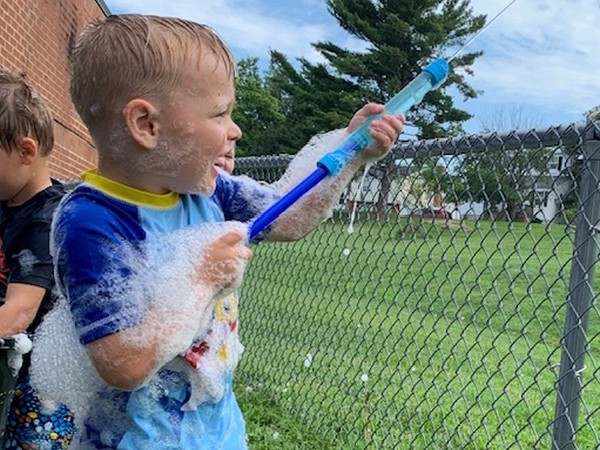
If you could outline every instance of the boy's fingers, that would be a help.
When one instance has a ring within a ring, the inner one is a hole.
[[[243,246],[242,248],[241,246],[240,255],[239,255],[242,259],[249,260],[253,255],[253,253],[251,249],[245,246]]]
[[[237,256],[243,259],[248,260],[252,257],[252,253],[251,249],[244,245],[245,235],[243,232],[235,230],[237,231],[232,231],[225,234],[219,238],[221,243],[231,247],[236,247]]]
[[[219,239],[219,240],[226,244],[233,246],[237,245],[238,244],[245,238],[244,234],[240,231],[232,231],[222,235]]]

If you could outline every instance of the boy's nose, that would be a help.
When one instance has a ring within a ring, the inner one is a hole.
[[[243,134],[241,129],[236,123],[232,121],[233,126],[232,127],[230,133],[230,138],[233,140],[237,141],[241,139]]]

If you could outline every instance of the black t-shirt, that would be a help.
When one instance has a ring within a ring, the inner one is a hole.
[[[49,246],[51,224],[54,212],[65,192],[61,185],[53,181],[53,185],[38,193],[22,205],[15,207],[8,207],[0,202],[0,304],[4,303],[8,283],[18,283],[38,286],[46,289],[46,293],[43,299],[39,310],[34,320],[27,329],[28,333],[33,333],[46,313],[50,310],[54,302],[54,271]]]

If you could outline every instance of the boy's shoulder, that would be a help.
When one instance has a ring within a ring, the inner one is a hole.
[[[10,218],[24,222],[45,221],[51,221],[55,211],[65,194],[65,190],[61,184],[57,183],[40,191],[34,195],[22,205],[15,207],[6,207],[4,204],[0,213],[0,217]]]
[[[268,206],[278,200],[281,196],[272,186],[257,181],[246,176],[232,176],[222,173],[220,173],[217,179],[215,192],[212,197],[216,204],[220,207],[224,214],[226,220],[235,220],[243,222],[247,222],[254,218]]]
[[[118,199],[110,196],[95,188],[84,184],[80,184],[66,195],[59,207],[55,219],[57,226],[64,226],[68,228],[88,228],[86,227],[98,228],[110,226],[110,224],[116,225],[125,222],[133,222],[137,221],[138,213],[136,206]]]
[[[33,206],[42,216],[51,218],[55,210],[66,193],[63,185],[57,182],[53,182],[51,186],[45,189],[34,196],[36,200]]]

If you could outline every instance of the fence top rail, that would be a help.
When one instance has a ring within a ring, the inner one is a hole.
[[[465,153],[473,153],[497,150],[514,151],[525,147],[574,146],[581,145],[586,136],[586,130],[593,128],[596,137],[600,136],[598,129],[599,123],[595,123],[591,126],[583,122],[528,130],[515,130],[507,132],[493,132],[482,134],[474,134],[448,138],[442,138],[398,143],[392,150],[392,157],[397,158],[411,158],[419,156],[426,156],[457,155]]]
[[[397,159],[424,156],[461,155],[459,154],[499,150],[512,151],[527,147],[569,147],[578,146],[588,139],[595,139],[600,140],[600,120],[594,121],[559,125],[543,128],[466,135],[454,137],[411,141],[398,143],[391,149],[391,157]],[[257,168],[266,169],[287,166],[294,155],[282,154],[276,155],[241,157],[236,160],[236,166],[240,169],[248,169]]]

